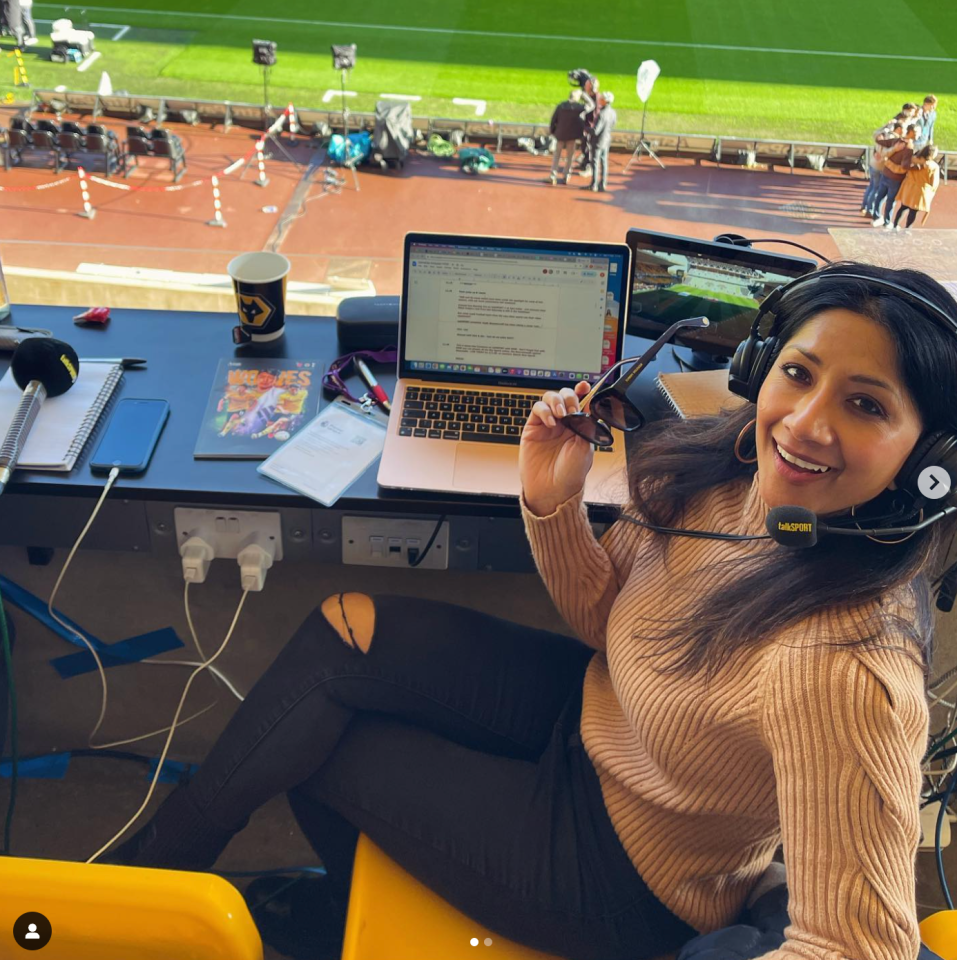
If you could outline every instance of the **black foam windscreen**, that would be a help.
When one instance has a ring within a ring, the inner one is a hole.
[[[36,380],[42,383],[50,397],[58,396],[66,392],[76,381],[79,371],[79,360],[75,351],[71,346],[63,341],[52,338],[41,337],[24,340],[17,348],[10,363],[14,378],[20,389],[25,389],[30,382]]]
[[[766,528],[772,539],[785,547],[800,548],[815,546],[818,538],[818,522],[816,514],[804,507],[791,505],[770,508],[766,520]]]

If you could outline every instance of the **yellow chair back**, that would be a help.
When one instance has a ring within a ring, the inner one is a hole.
[[[495,949],[487,954],[497,960],[558,960],[539,951],[513,943],[474,922],[408,874],[364,835],[360,835],[355,857],[342,960],[448,960],[481,960],[485,950],[484,940],[491,939]],[[477,948],[469,942],[477,938]]]
[[[944,960],[957,960],[957,910],[946,910],[933,914],[920,923],[919,928],[922,942]]]
[[[29,911],[43,914],[52,926],[52,939],[40,952],[44,960],[247,960],[263,960],[263,947],[258,931],[238,890],[226,880],[212,874],[10,857],[0,859],[0,938],[10,938],[16,919]],[[9,955],[4,947],[0,954]]]

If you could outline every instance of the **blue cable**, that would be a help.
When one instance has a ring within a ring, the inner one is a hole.
[[[957,771],[951,775],[950,783],[941,803],[936,824],[935,847],[938,875],[946,903],[949,910],[954,910],[954,906],[949,889],[943,865],[941,839],[943,821],[951,798],[957,785]]]

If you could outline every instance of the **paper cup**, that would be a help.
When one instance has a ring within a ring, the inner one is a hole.
[[[286,282],[291,265],[287,258],[279,254],[268,252],[254,252],[240,255],[229,262],[227,270],[232,280],[237,300],[237,310],[241,325],[234,329],[234,341],[240,343],[252,341],[261,342],[276,340],[284,334]]]

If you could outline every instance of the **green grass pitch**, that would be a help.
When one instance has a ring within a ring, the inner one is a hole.
[[[34,86],[95,90],[102,70],[109,72],[114,88],[139,93],[263,102],[261,70],[251,62],[251,38],[276,40],[280,62],[272,69],[270,101],[322,108],[325,91],[339,88],[339,75],[331,68],[330,43],[357,43],[358,63],[347,82],[351,110],[371,110],[381,92],[422,96],[412,108],[417,115],[474,117],[473,107],[453,104],[453,97],[486,100],[485,119],[542,122],[569,90],[565,72],[581,65],[600,75],[604,88],[615,92],[620,127],[638,129],[642,110],[635,91],[635,72],[641,60],[655,58],[663,70],[648,105],[647,129],[860,143],[907,100],[919,101],[929,92],[941,98],[936,139],[942,147],[957,149],[957,3],[922,0],[613,0],[592,4],[547,0],[371,0],[353,4],[295,0],[278,4],[249,0],[100,0],[85,7],[36,2],[34,16],[49,21],[66,13],[76,21],[84,8],[89,21],[130,27],[118,41],[115,27],[94,27],[101,58],[85,72],[49,61],[49,25],[40,25],[41,44],[26,51],[29,79]],[[11,88],[13,60],[1,57],[0,94]]]

